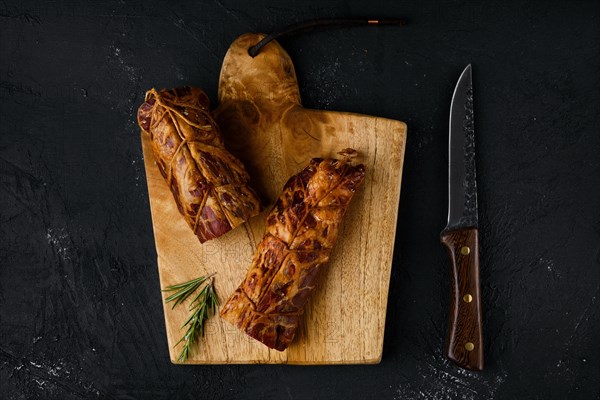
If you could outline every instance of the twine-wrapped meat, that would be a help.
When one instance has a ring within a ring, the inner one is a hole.
[[[336,240],[342,219],[355,192],[364,179],[365,169],[363,165],[352,166],[349,159],[313,159],[305,169],[288,180],[281,195],[267,219],[266,231],[244,280],[231,296],[220,312],[222,318],[236,326],[250,336],[271,348],[281,351],[285,350],[292,341],[309,295],[314,288],[320,271],[329,259],[329,255]],[[346,154],[354,151],[348,148]]]
[[[159,170],[167,182],[180,212],[199,239],[201,243],[222,235],[260,212],[260,203],[256,194],[248,185],[249,176],[241,162],[225,149],[220,131],[209,110],[209,98],[200,88],[182,87],[171,90],[158,91],[154,89],[148,91],[144,102],[138,110],[138,122],[142,130],[150,136],[153,151]]]

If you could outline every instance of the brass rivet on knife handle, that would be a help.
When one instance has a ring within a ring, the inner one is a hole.
[[[448,333],[445,351],[447,357],[463,368],[474,370],[483,370],[483,350],[482,323],[479,275],[478,238],[478,232],[476,228],[464,228],[459,230],[444,231],[441,236],[441,241],[447,249],[451,264],[451,294]],[[463,254],[462,248],[467,247],[471,250],[467,254]]]
[[[461,247],[460,251],[462,255],[469,255],[470,251],[470,248],[468,246],[465,246]]]

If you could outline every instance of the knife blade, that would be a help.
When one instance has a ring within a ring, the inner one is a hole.
[[[472,77],[472,69],[470,63],[462,73],[455,88],[450,109],[449,134],[448,224],[441,233],[440,240],[447,249],[451,264],[451,294],[448,333],[444,354],[462,368],[473,370],[482,370],[484,364],[480,290],[477,192],[475,160],[475,140]]]

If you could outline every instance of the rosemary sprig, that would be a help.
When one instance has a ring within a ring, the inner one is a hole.
[[[189,309],[192,313],[181,329],[187,327],[185,334],[175,345],[176,346],[183,342],[182,352],[178,358],[178,362],[185,362],[197,346],[200,337],[204,337],[204,322],[216,313],[216,309],[219,303],[217,294],[214,285],[214,274],[200,277],[187,282],[167,287],[166,292],[172,291],[176,292],[165,298],[166,303],[174,302],[173,308],[187,299],[199,288],[206,282],[207,282],[197,295],[191,300]]]

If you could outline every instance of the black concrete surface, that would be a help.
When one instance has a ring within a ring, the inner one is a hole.
[[[53,2],[1,1],[0,6],[0,398],[5,399],[239,399],[268,398],[487,399],[599,399],[600,390],[600,3],[596,1],[385,2],[379,1],[204,1],[194,2],[142,1]],[[331,29],[281,39],[294,61],[306,107],[357,112],[404,120],[409,128],[382,363],[372,366],[176,366],[169,363],[148,199],[135,111],[148,87],[202,86],[215,101],[221,62],[230,42],[247,31],[269,31],[306,18],[345,17],[407,17],[407,27]],[[460,72],[468,62],[473,64],[476,122],[486,367],[482,373],[462,371],[442,357],[449,298],[449,267],[439,236],[446,222],[446,172],[448,115],[452,90]]]

